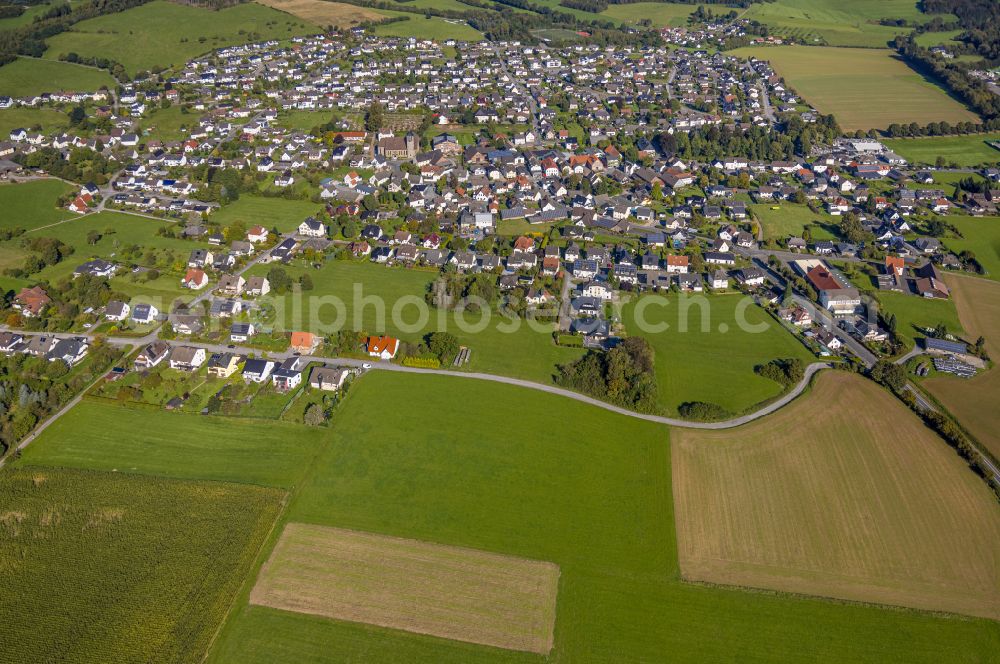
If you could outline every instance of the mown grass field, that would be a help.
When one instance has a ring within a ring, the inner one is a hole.
[[[770,27],[772,34],[801,39],[811,43],[820,43],[832,46],[879,48],[884,47],[895,35],[910,32],[908,28],[878,25],[879,18],[906,19],[920,24],[931,18],[920,11],[915,0],[843,0],[778,0],[774,2],[752,4],[742,15],[746,18],[756,20]]]
[[[322,441],[324,430],[259,419],[241,419],[168,412],[155,409],[135,409],[85,400],[50,426],[24,452],[17,466],[63,466],[193,479],[204,479],[248,483],[288,488],[297,484]]]
[[[800,358],[806,363],[814,359],[804,346],[781,327],[759,307],[740,294],[697,297],[646,295],[624,306],[622,317],[629,334],[645,337],[655,349],[655,369],[662,407],[672,416],[683,402],[698,401],[714,403],[733,413],[740,413],[760,402],[778,396],[782,391],[782,385],[755,374],[754,367],[778,358]],[[651,325],[669,325],[665,331],[643,331],[640,318]],[[741,320],[753,326],[755,333],[742,328]],[[690,308],[685,312],[685,302],[690,302]]]
[[[670,465],[666,429],[553,396],[485,382],[373,372],[357,383],[335,417],[330,440],[289,507],[287,521],[352,529],[553,562],[561,567],[554,647],[549,660],[574,662],[663,661],[666,652],[679,661],[896,662],[989,661],[1000,635],[998,623],[716,587],[680,583],[673,527]],[[249,605],[244,596],[208,661],[280,664],[336,660],[457,663],[546,661],[532,655]],[[490,425],[499,416],[505,418],[505,427]],[[814,516],[821,521],[825,505]]]
[[[966,250],[973,252],[986,272],[985,276],[993,280],[1000,280],[1000,217],[972,217],[956,215],[951,215],[945,220],[957,227],[963,238],[947,238],[942,241],[947,248],[954,252],[959,253]]]
[[[753,56],[770,61],[775,70],[808,102],[822,112],[834,114],[843,130],[870,129],[883,129],[894,123],[911,123],[925,124],[932,121],[978,121],[978,117],[944,92],[941,88],[923,78],[887,49],[877,49],[789,46],[773,47],[750,47],[732,51],[734,55]]]
[[[800,205],[788,202],[783,202],[779,204],[754,204],[750,206],[752,212],[761,225],[764,239],[787,239],[791,236],[802,237],[803,231],[806,226],[810,226],[813,240],[830,239],[836,239],[836,235],[832,232],[832,228],[836,226],[837,222],[832,216],[824,212],[817,214],[813,212],[805,205]]]
[[[772,415],[731,432],[675,431],[673,475],[681,570],[685,579],[761,588],[1000,618],[1000,511],[991,492],[942,440],[895,398],[871,381],[846,373],[820,374],[809,396]]]
[[[368,333],[389,333],[405,341],[419,342],[427,333],[438,330],[450,332],[471,349],[470,361],[462,369],[487,372],[550,383],[558,365],[572,361],[581,354],[581,350],[555,346],[551,335],[555,325],[538,323],[538,329],[532,329],[522,320],[513,332],[505,332],[507,320],[494,313],[482,326],[481,314],[469,312],[464,315],[467,327],[460,327],[455,313],[429,307],[427,318],[422,318],[418,308],[433,281],[438,277],[437,271],[390,267],[363,262],[333,260],[328,262],[319,270],[294,266],[287,268],[287,273],[295,278],[304,273],[311,277],[315,288],[301,295],[271,298],[277,312],[276,319],[288,330],[305,330],[325,335],[346,328]],[[271,267],[261,265],[252,267],[248,274],[266,274]]]
[[[912,347],[915,339],[925,337],[925,328],[932,328],[943,323],[951,334],[961,334],[963,330],[953,299],[930,299],[911,294],[879,291],[877,295],[882,311],[894,314],[897,320],[896,333],[907,347]]]
[[[597,16],[628,24],[634,24],[643,19],[649,19],[654,27],[677,27],[686,25],[688,16],[695,10],[695,6],[687,4],[648,2],[639,2],[631,4],[611,5]]]
[[[73,186],[57,179],[43,179],[14,184],[0,184],[0,208],[5,212],[0,218],[0,228],[20,228],[31,230],[78,216],[65,209],[56,206],[57,198],[76,190]]]
[[[164,68],[183,63],[201,54],[217,48],[262,39],[284,39],[300,35],[315,34],[319,28],[279,11],[255,3],[241,4],[217,11],[159,0],[118,13],[102,16],[77,23],[71,30],[49,38],[45,58],[57,59],[59,55],[74,52],[84,57],[99,56],[121,63],[130,74],[155,68]]]
[[[1000,370],[996,366],[970,379],[965,379],[939,374],[923,382],[923,386],[937,399],[996,457],[1000,458],[1000,410],[996,407],[1000,399]],[[961,322],[967,333],[967,338],[973,341],[981,335],[985,337],[987,350],[993,361],[1000,361],[1000,284],[967,276],[949,275],[947,279]]]
[[[26,97],[48,92],[58,92],[62,91],[85,92],[94,91],[103,87],[114,88],[115,82],[108,72],[94,68],[62,62],[25,57],[21,57],[9,64],[0,67],[0,89],[6,95],[17,97]]]
[[[429,18],[419,14],[386,11],[390,16],[407,16],[408,20],[376,26],[373,30],[375,35],[390,37],[413,37],[424,39],[444,40],[451,39],[473,42],[483,41],[483,34],[462,21],[434,16]]]
[[[340,28],[348,28],[366,22],[377,21],[385,18],[385,14],[373,9],[337,2],[327,2],[323,0],[255,0],[261,4],[270,8],[290,14],[306,22],[323,27],[331,25]]]
[[[321,210],[321,206],[309,201],[253,196],[241,196],[239,199],[218,209],[212,216],[212,220],[225,226],[238,221],[243,222],[247,229],[259,224],[268,229],[276,228],[283,233],[295,230],[305,218],[315,215]]]
[[[50,468],[5,470],[0,476],[0,491],[5,496],[0,515],[0,615],[5,633],[0,642],[0,660],[7,662],[140,662],[182,663],[198,661],[231,603],[279,511],[283,492],[274,489]]]
[[[904,139],[885,139],[884,143],[892,150],[915,164],[923,164],[934,165],[939,157],[943,158],[947,164],[956,164],[960,167],[972,167],[1000,162],[1000,151],[990,146],[988,142],[1000,140],[1000,133],[959,136],[947,136]]]

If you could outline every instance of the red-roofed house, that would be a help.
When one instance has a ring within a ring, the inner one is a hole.
[[[399,340],[388,336],[373,336],[368,338],[367,343],[367,349],[370,356],[386,360],[394,358],[398,350]]]

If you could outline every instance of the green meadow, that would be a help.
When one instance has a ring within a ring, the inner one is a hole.
[[[0,138],[6,140],[12,130],[22,128],[29,130],[38,127],[42,131],[53,131],[67,126],[68,118],[66,114],[51,108],[37,108],[15,107],[7,109],[0,109]],[[0,76],[2,76],[2,69],[0,69]]]
[[[452,39],[472,42],[481,41],[483,37],[482,33],[462,21],[434,16],[429,17],[418,14],[400,12],[386,11],[384,13],[395,16],[406,16],[409,20],[378,25],[373,29],[374,34],[389,37],[414,37],[422,39],[429,39],[442,40]]]
[[[33,230],[78,216],[64,208],[56,207],[57,199],[76,190],[73,186],[57,179],[41,179],[15,184],[0,184],[0,208],[4,211],[0,227],[5,228],[22,228],[26,230]]]
[[[995,280],[1000,280],[1000,217],[974,217],[951,215],[945,219],[957,228],[963,237],[959,238],[947,238],[943,240],[946,247],[952,251],[958,253],[967,250],[973,252],[986,271],[986,277]]]
[[[771,30],[772,34],[831,46],[883,48],[898,34],[909,32],[907,28],[879,25],[879,18],[904,19],[920,23],[926,22],[931,17],[920,12],[916,0],[777,0],[773,2],[754,3],[743,13],[744,17],[767,25]]]
[[[662,2],[637,2],[630,4],[617,4],[611,5],[598,15],[622,23],[633,24],[645,19],[649,19],[654,27],[677,27],[686,25],[688,16],[696,9],[693,5]]]
[[[886,292],[878,292],[877,296],[883,313],[887,312],[896,315],[896,333],[907,347],[912,347],[916,338],[925,337],[924,329],[933,328],[939,324],[944,324],[950,333],[960,334],[963,329],[954,304],[951,299],[930,299],[904,293]]]
[[[694,401],[714,403],[733,413],[750,410],[754,405],[777,396],[782,392],[782,385],[755,374],[754,367],[778,358],[798,358],[809,364],[813,357],[802,344],[752,301],[740,294],[681,296],[647,295],[633,300],[624,307],[622,317],[629,334],[646,337],[655,350],[655,370],[662,405],[668,414],[674,415],[683,402]],[[643,320],[649,329],[643,331]]]
[[[322,206],[310,201],[254,196],[241,196],[239,199],[220,208],[212,216],[212,220],[224,226],[237,222],[243,222],[247,229],[258,224],[270,229],[277,228],[280,232],[285,233],[295,230],[305,218],[317,214]]]
[[[237,482],[289,488],[296,484],[321,443],[323,430],[261,419],[226,418],[148,409],[136,409],[85,400],[43,432],[37,441],[24,451],[18,466],[63,466],[149,475]]]
[[[806,206],[787,202],[771,204],[754,204],[749,207],[761,225],[764,239],[786,239],[790,236],[801,237],[805,228],[809,226],[813,240],[834,239],[836,236],[833,230],[837,223],[833,217],[825,212],[815,213]]]
[[[891,139],[883,139],[886,146],[912,163],[934,165],[939,157],[944,159],[947,164],[956,164],[960,167],[969,167],[1000,163],[1000,151],[990,146],[988,142],[1000,141],[1000,133],[968,135]]]
[[[84,57],[104,57],[122,64],[129,73],[178,65],[213,49],[261,39],[279,39],[317,33],[320,28],[294,18],[288,14],[254,3],[240,4],[220,10],[211,10],[159,0],[153,1],[128,10],[83,21],[73,26],[71,30],[49,38],[45,57],[53,60],[64,54],[74,52]]]
[[[552,340],[553,324],[538,324],[538,329],[532,329],[522,319],[514,331],[506,332],[508,320],[494,314],[486,321],[479,313],[467,312],[463,319],[469,324],[465,330],[459,327],[456,313],[430,307],[427,318],[422,318],[418,308],[439,272],[419,269],[378,265],[370,262],[331,260],[317,270],[294,265],[285,268],[290,276],[309,275],[314,285],[314,290],[272,299],[272,303],[279,309],[276,315],[286,329],[329,333],[342,328],[370,333],[389,333],[405,341],[418,342],[429,332],[443,330],[450,332],[471,349],[470,361],[463,369],[480,371],[550,383],[558,365],[572,361],[581,354],[581,350],[556,346]],[[252,267],[249,274],[266,274],[271,266],[260,265]],[[342,302],[342,310],[334,300]]]
[[[208,661],[276,664],[330,661],[455,662],[618,662],[663,661],[708,662],[732,661],[905,662],[973,661],[988,659],[1000,636],[997,623],[752,591],[686,584],[680,579],[674,530],[669,446],[666,428],[597,410],[553,395],[446,377],[407,376],[376,372],[361,379],[338,411],[330,437],[282,520],[347,528],[555,562],[560,570],[554,650],[545,657],[249,605],[245,595],[220,635]],[[502,407],[509,414],[503,427],[490,426]]]
[[[70,91],[75,92],[89,92],[105,87],[111,89],[115,87],[115,81],[106,71],[86,66],[56,61],[25,57],[20,58],[0,68],[0,90],[3,94],[15,97],[26,97],[48,92]]]

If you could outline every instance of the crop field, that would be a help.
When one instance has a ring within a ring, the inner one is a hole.
[[[85,92],[94,91],[104,87],[111,89],[115,87],[114,79],[104,70],[63,62],[25,57],[21,57],[9,64],[0,67],[0,88],[6,96],[25,97],[48,92],[70,91],[75,92]]]
[[[954,215],[946,217],[947,222],[957,227],[963,238],[947,238],[942,240],[949,250],[958,253],[967,250],[973,252],[986,272],[985,276],[993,280],[1000,280],[1000,217],[973,217]]]
[[[1000,619],[1000,512],[990,491],[943,442],[900,402],[872,382],[847,373],[821,374],[809,395],[791,406],[734,432],[680,431],[674,433],[673,477],[681,571],[686,579],[905,606]]]
[[[276,307],[276,317],[286,330],[303,330],[326,334],[342,329],[352,329],[360,332],[393,334],[405,341],[419,342],[426,333],[439,330],[451,332],[472,351],[469,363],[462,369],[487,372],[550,383],[558,365],[569,362],[580,356],[581,350],[555,346],[551,335],[555,325],[538,323],[534,329],[522,320],[513,331],[506,331],[509,320],[493,314],[486,320],[480,313],[467,312],[463,315],[464,327],[460,327],[457,314],[441,309],[429,308],[427,318],[422,318],[418,308],[433,281],[438,277],[437,271],[391,267],[364,262],[334,260],[328,262],[319,270],[294,266],[285,269],[293,279],[306,272],[314,283],[314,290],[269,300]],[[261,265],[252,267],[248,274],[266,274],[271,267]]]
[[[926,22],[930,16],[919,11],[916,0],[843,0],[777,0],[776,2],[758,3],[750,6],[742,16],[766,24],[774,35],[799,38],[811,42],[835,46],[876,48],[885,46],[895,35],[910,32],[907,28],[878,25],[879,18],[907,19],[919,23]]]
[[[770,61],[775,70],[808,102],[824,113],[833,113],[844,130],[884,129],[893,123],[926,123],[934,121],[978,121],[978,117],[936,85],[927,81],[887,49],[875,49],[792,46],[752,47],[732,51],[734,55],[753,56]]]
[[[0,515],[0,614],[5,636],[0,641],[0,660],[7,662],[55,662],[183,663],[198,661],[232,602],[277,514],[283,493],[275,489],[202,482],[198,483],[75,470],[40,468],[7,470],[0,474],[0,492],[5,496]]]
[[[453,39],[463,41],[475,42],[483,40],[482,33],[461,20],[440,18],[436,16],[428,17],[419,14],[387,11],[385,13],[394,16],[408,16],[409,20],[376,26],[373,30],[375,35],[390,37],[414,37],[424,39],[446,40]]]
[[[687,4],[664,3],[654,2],[639,2],[631,4],[611,5],[597,16],[628,24],[633,24],[643,19],[649,19],[654,27],[677,27],[686,25],[688,16],[695,10],[695,6]]]
[[[805,227],[810,226],[813,241],[825,239],[833,240],[837,239],[834,229],[838,222],[830,215],[824,212],[817,214],[813,212],[805,205],[800,205],[788,202],[783,202],[779,204],[754,204],[750,206],[752,212],[761,224],[765,239],[786,239],[791,236],[801,237]]]
[[[335,416],[329,440],[290,504],[287,522],[329,526],[553,562],[560,571],[552,661],[581,662],[662,661],[665,653],[677,654],[682,661],[893,662],[989,661],[1000,636],[996,622],[685,583],[679,580],[672,513],[670,460],[666,428],[554,396],[503,385],[446,377],[372,372],[356,383]],[[244,596],[222,632],[207,661],[276,664],[331,661],[378,661],[474,664],[482,662],[540,662],[540,656],[252,605]]]
[[[552,648],[559,569],[550,563],[449,546],[315,525],[292,523],[287,525],[268,561],[264,566],[251,595],[251,603],[289,611],[300,612],[502,648],[547,654]]]
[[[962,327],[953,299],[935,299],[925,298],[915,295],[886,291],[888,292],[878,292],[877,296],[883,312],[893,313],[896,317],[896,333],[907,347],[912,347],[916,338],[925,337],[925,330],[943,323],[951,334],[962,334]]]
[[[992,164],[1000,162],[1000,151],[990,146],[988,142],[1000,141],[1000,133],[991,133],[960,136],[948,136],[894,139],[884,139],[885,145],[912,163],[934,165],[939,156],[948,164],[956,164],[960,167],[971,167]]]
[[[279,39],[316,33],[320,28],[296,19],[285,13],[254,3],[240,4],[216,11],[159,0],[118,13],[102,16],[77,23],[71,30],[49,38],[45,57],[54,60],[61,54],[74,52],[84,57],[104,57],[121,63],[131,75],[141,71],[178,65],[213,49],[266,38]]]
[[[964,379],[952,376],[938,375],[923,382],[923,386],[936,398],[996,457],[1000,458],[1000,410],[997,406],[1000,401],[1000,370],[995,366],[971,379]],[[1000,284],[967,276],[949,275],[947,279],[960,319],[969,339],[973,341],[981,335],[985,337],[987,350],[994,362],[1000,360]]]
[[[813,359],[805,347],[748,298],[738,294],[700,296],[647,295],[625,305],[622,316],[629,334],[645,337],[655,349],[655,370],[662,405],[669,414],[675,414],[682,403],[693,400],[714,403],[733,413],[740,413],[760,402],[778,396],[782,391],[782,385],[755,374],[754,367],[778,358],[801,358],[806,364]],[[667,330],[643,332],[640,318],[651,325],[668,324]],[[741,320],[749,324],[744,330]]]
[[[315,215],[321,210],[321,206],[309,201],[253,196],[241,196],[239,199],[218,209],[212,216],[212,220],[225,226],[238,221],[243,222],[248,230],[254,225],[259,224],[269,229],[276,228],[282,233],[294,231],[305,218]]]
[[[387,16],[383,13],[369,8],[338,2],[328,2],[324,0],[256,0],[261,4],[270,8],[287,13],[309,23],[324,27],[331,25],[338,28],[349,28],[361,23],[382,20]]]
[[[136,409],[85,400],[46,429],[33,444],[24,450],[19,466],[61,466],[183,478],[229,481],[291,488],[298,482],[321,442],[324,430],[259,419],[228,418],[169,412],[159,409]]]

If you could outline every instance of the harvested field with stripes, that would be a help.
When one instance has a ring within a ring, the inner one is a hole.
[[[251,603],[286,610],[375,625],[508,649],[546,654],[552,649],[559,571],[555,564],[469,549],[322,526],[294,523],[288,525],[263,569],[251,595]]]

